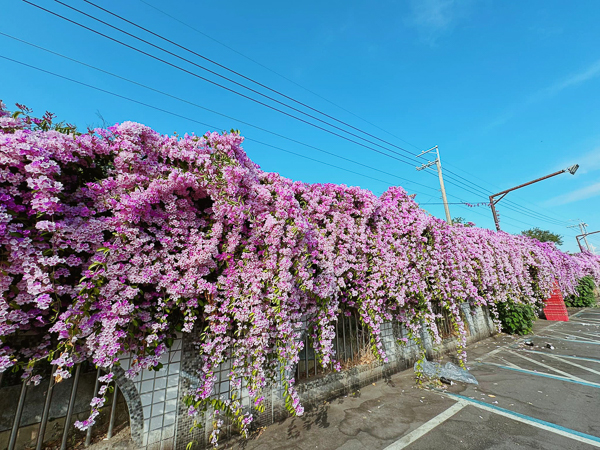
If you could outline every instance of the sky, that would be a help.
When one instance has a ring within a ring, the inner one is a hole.
[[[423,151],[438,145],[451,214],[486,228],[495,228],[487,196],[576,164],[581,165],[575,176],[565,173],[511,193],[497,204],[502,230],[515,234],[535,226],[563,235],[563,251],[577,251],[578,221],[586,222],[588,231],[600,230],[600,26],[600,4],[596,1],[407,0],[401,1],[306,0],[301,2],[223,0],[164,2],[156,0],[94,0],[106,12],[83,0],[30,0],[35,4],[89,28],[82,27],[20,0],[2,0],[2,20],[0,26],[0,97],[11,110],[18,101],[40,115],[47,110],[82,129],[130,121],[140,122],[162,133],[196,133],[239,129],[246,138],[244,149],[264,169],[303,182],[356,185],[380,195],[391,186],[403,186],[429,213],[444,219],[439,181],[434,167],[417,172],[416,166],[435,159],[432,153],[416,158]],[[600,233],[587,239],[600,253]]]

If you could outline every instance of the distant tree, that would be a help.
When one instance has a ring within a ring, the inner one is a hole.
[[[463,225],[467,227],[472,227],[476,225],[472,222],[468,222],[462,217],[456,217],[452,219],[452,224],[455,225],[459,224]]]
[[[553,242],[559,245],[563,245],[563,238],[560,234],[553,233],[548,230],[542,230],[537,227],[531,229],[522,231],[521,234],[528,237],[537,239],[541,242]]]

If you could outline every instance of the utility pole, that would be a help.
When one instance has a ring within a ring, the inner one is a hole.
[[[582,236],[585,242],[587,250],[590,251],[590,247],[588,242],[587,239],[587,230],[586,228],[588,225],[579,219],[579,223],[576,225],[567,226],[567,228],[574,228],[579,227],[581,233],[582,234],[578,236]],[[578,242],[579,244],[579,240],[578,238]],[[581,248],[581,244],[580,246],[580,250]]]
[[[452,225],[452,219],[450,213],[443,179],[441,163],[438,146],[437,145],[426,151],[421,152],[417,157],[420,157],[434,150],[436,151],[436,159],[420,166],[421,167],[415,167],[417,171],[423,170],[431,166],[436,165],[437,170],[441,189],[442,198],[444,206],[446,218],[448,224]]]
[[[555,176],[563,173],[568,172],[574,176],[580,165],[576,164],[564,169],[534,180],[500,192],[489,196],[490,204],[495,224],[497,231],[500,231],[500,224],[498,216],[496,211],[495,204],[501,200],[510,192],[515,190],[532,184]]]
[[[592,232],[591,232],[579,235],[576,236],[577,242],[579,246],[581,252],[583,252],[583,248],[581,244],[580,238],[584,237],[587,247],[588,245],[588,251],[590,251],[594,254],[595,254],[594,248],[592,245],[592,250],[590,250],[590,247],[587,241],[587,236],[593,234],[600,233],[600,230]]]

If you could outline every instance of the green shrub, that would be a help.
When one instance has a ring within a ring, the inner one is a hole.
[[[578,285],[576,289],[577,293],[573,295],[568,296],[565,300],[566,306],[575,307],[590,307],[596,305],[596,300],[594,294],[595,284],[593,279],[591,276],[587,276],[580,279]]]
[[[497,310],[498,318],[501,322],[503,331],[509,334],[513,334],[524,335],[532,333],[533,323],[536,318],[535,312],[533,306],[529,304],[517,303],[513,301],[508,302],[499,302],[497,305]]]

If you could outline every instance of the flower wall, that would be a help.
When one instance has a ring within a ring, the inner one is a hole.
[[[588,253],[569,255],[530,238],[471,227],[453,226],[427,214],[401,187],[392,187],[379,198],[365,189],[341,185],[300,183],[263,171],[244,154],[240,133],[164,136],[140,124],[129,122],[81,135],[71,127],[52,127],[51,115],[40,121],[10,115],[0,102],[0,339],[0,372],[14,367],[25,368],[24,377],[35,377],[36,361],[47,358],[55,365],[58,379],[67,377],[74,363],[86,358],[109,370],[124,352],[135,354],[131,375],[144,368],[157,368],[159,356],[170,346],[177,331],[186,332],[199,325],[204,331],[201,344],[202,366],[198,368],[203,387],[186,398],[192,415],[211,405],[219,412],[235,416],[244,430],[253,418],[238,402],[242,379],[258,411],[262,407],[261,389],[284,374],[287,409],[302,414],[291,373],[303,344],[299,334],[306,327],[323,366],[337,365],[332,343],[338,313],[355,309],[372,334],[372,346],[383,360],[387,359],[378,333],[384,320],[401,320],[416,337],[425,323],[438,340],[432,304],[440,304],[453,314],[456,329],[465,337],[459,306],[462,301],[492,307],[503,301],[538,303],[548,296],[556,279],[565,295],[573,292],[578,280],[587,274],[600,281],[600,258]],[[225,400],[212,400],[215,368],[226,359],[231,359],[232,398]],[[89,426],[103,402],[102,395],[94,401],[91,418],[79,427]]]

